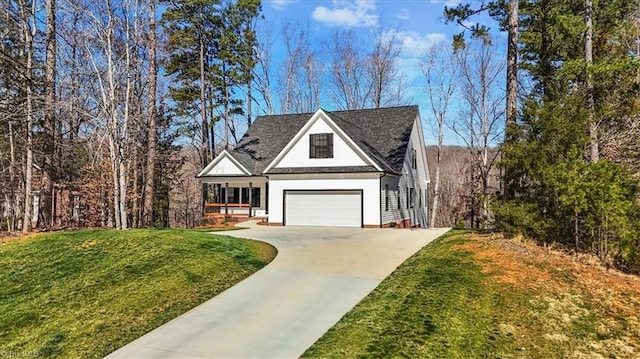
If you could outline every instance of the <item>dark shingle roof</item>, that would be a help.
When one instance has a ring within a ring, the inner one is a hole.
[[[403,106],[388,108],[326,112],[337,125],[385,172],[397,173],[401,172],[414,121],[418,115],[418,106]],[[261,116],[257,118],[230,154],[251,172],[256,175],[261,174],[268,165],[291,140],[313,115],[313,113],[296,114]],[[296,169],[296,173],[319,172],[328,172],[314,167]],[[278,169],[278,173],[294,173],[281,171],[284,169]],[[269,173],[276,173],[276,169],[272,169]]]

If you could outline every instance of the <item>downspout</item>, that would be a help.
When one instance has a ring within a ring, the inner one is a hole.
[[[229,187],[229,183],[227,182],[225,182],[225,220],[228,213],[228,207]]]
[[[267,216],[268,219],[269,215],[269,183],[270,179],[268,175],[267,175],[263,177],[267,178],[266,179],[265,186],[265,213]]]
[[[249,196],[248,194],[249,202],[249,211],[248,218],[251,218],[252,216],[252,204],[253,200],[252,195],[252,182],[249,182]]]
[[[386,176],[386,173],[382,172],[380,176],[380,172],[379,174],[379,198],[381,199],[382,197],[382,178]],[[382,213],[383,209],[382,204],[382,199],[381,201],[380,199],[379,212],[379,223],[380,228],[383,228]],[[386,196],[387,194],[385,192],[385,199],[386,201]],[[386,207],[386,202],[385,205]]]

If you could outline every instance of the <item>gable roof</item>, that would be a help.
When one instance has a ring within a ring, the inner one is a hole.
[[[228,157],[235,169],[238,173],[233,173],[230,175],[237,175],[241,173],[245,175],[251,175],[251,173],[240,163],[238,161],[235,157],[231,155],[227,149],[224,149],[221,153],[200,172],[197,177],[207,176],[212,169],[216,167],[223,159]]]
[[[323,111],[385,172],[394,173],[401,173],[404,160],[414,121],[418,118],[418,106],[403,106],[397,107],[373,109],[338,111]],[[255,175],[261,174],[266,168],[315,113],[278,115],[259,116],[249,128],[234,149],[228,151],[243,167]],[[307,172],[317,172],[318,169],[309,168]],[[305,171],[301,169],[296,171]]]

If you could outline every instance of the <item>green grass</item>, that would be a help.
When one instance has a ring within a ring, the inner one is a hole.
[[[255,272],[272,260],[276,253],[275,249],[267,244],[194,230],[132,230],[126,231],[94,230],[45,234],[0,245],[0,356],[23,355],[46,357],[95,358],[105,355],[214,296]]]
[[[340,358],[366,357],[373,358],[413,357],[418,358],[495,358],[638,357],[640,348],[640,326],[636,318],[631,320],[620,312],[620,307],[602,307],[613,297],[594,298],[600,295],[592,293],[588,287],[574,281],[564,273],[554,288],[546,287],[544,281],[531,286],[511,285],[500,280],[500,276],[509,274],[510,267],[500,267],[487,258],[477,259],[464,245],[472,242],[471,235],[463,232],[454,232],[431,243],[408,260],[304,353],[303,357]],[[639,313],[640,303],[636,298],[630,298],[631,312]],[[486,244],[503,261],[501,251],[491,247],[491,241]],[[624,289],[618,296],[624,299]],[[530,280],[536,282],[534,275]]]

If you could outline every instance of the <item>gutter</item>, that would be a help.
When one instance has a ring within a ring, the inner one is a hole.
[[[382,188],[382,178],[386,176],[386,173],[382,172],[381,171],[381,175],[379,175],[379,198],[381,198]],[[382,204],[382,200],[380,200],[379,203],[380,203],[379,208],[379,218],[380,228],[384,227],[383,226],[382,219],[382,211],[383,209]],[[386,200],[386,195],[385,198]]]

